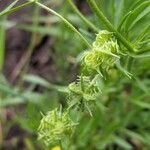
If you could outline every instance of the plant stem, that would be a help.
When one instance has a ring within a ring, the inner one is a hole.
[[[96,13],[99,18],[105,25],[110,31],[114,32],[114,33],[116,36],[122,43],[129,51],[134,52],[135,51],[130,42],[125,39],[115,28],[105,16],[103,13],[98,7],[95,1],[96,0],[88,0],[89,3],[94,12]]]
[[[92,28],[90,29],[92,29],[96,32],[100,31],[99,30],[96,26],[87,19],[78,9],[72,1],[73,0],[67,0],[70,5],[80,18],[90,27]]]
[[[5,37],[6,39],[5,34],[6,31],[5,26],[0,25],[0,72],[4,71],[3,70],[4,60],[5,55],[4,57],[5,53]],[[4,21],[6,19],[4,16],[1,21]]]
[[[19,6],[13,8],[7,11],[5,11],[1,13],[0,12],[0,17],[3,16],[10,14],[23,8],[24,7],[25,7],[33,3],[34,3],[34,1],[30,1],[28,2],[27,2]]]
[[[69,28],[79,35],[79,36],[83,41],[86,45],[87,47],[91,48],[92,47],[89,43],[77,29],[66,19],[56,12],[50,8],[44,5],[39,2],[35,2],[37,5],[51,13],[55,15],[60,18],[60,19],[64,21],[64,23],[66,23]]]

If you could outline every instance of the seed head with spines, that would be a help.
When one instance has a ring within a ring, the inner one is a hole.
[[[62,113],[61,110],[59,112],[58,109],[53,109],[55,110],[50,111],[45,115],[43,115],[43,119],[42,117],[38,130],[38,139],[44,142],[47,146],[50,145],[58,143],[61,140],[65,137],[68,136],[70,137],[72,134],[74,130],[76,124],[71,120],[69,115],[68,112],[66,112]]]
[[[86,70],[95,70],[99,73],[100,73],[102,69],[108,70],[111,66],[112,67],[119,58],[118,53],[119,45],[118,47],[117,41],[111,32],[105,31],[107,30],[103,30],[98,33],[100,34],[97,34],[96,39],[93,43],[92,48],[90,51],[85,52],[83,58],[82,57],[84,67],[88,69]]]

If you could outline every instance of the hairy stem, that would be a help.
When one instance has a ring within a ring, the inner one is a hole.
[[[103,13],[98,7],[95,1],[96,0],[88,0],[88,2],[90,5],[92,9],[97,15],[99,18],[105,25],[110,31],[114,32],[114,33],[116,36],[128,50],[129,51],[134,52],[135,51],[130,42],[125,39],[115,28],[105,16]]]
[[[89,43],[77,29],[66,19],[56,12],[50,8],[44,5],[39,2],[35,2],[37,5],[49,12],[55,15],[60,18],[60,19],[64,21],[64,23],[66,23],[69,28],[79,35],[79,36],[83,41],[86,45],[87,47],[91,48],[91,45]]]

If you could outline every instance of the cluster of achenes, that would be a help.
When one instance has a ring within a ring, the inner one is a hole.
[[[92,114],[90,110],[90,105],[94,103],[92,102],[95,102],[96,98],[97,100],[101,92],[100,86],[99,86],[97,78],[99,76],[95,76],[95,77],[96,78],[92,79],[88,76],[80,76],[77,80],[77,81],[70,84],[69,84],[67,92],[68,94],[68,101],[69,109],[72,108],[82,109],[86,108],[90,114],[91,116]]]
[[[106,70],[106,71],[111,67],[113,66],[115,62],[119,59],[119,56],[117,55],[119,47],[117,43],[117,41],[113,35],[114,34],[105,30],[101,30],[97,35],[96,39],[92,46],[92,50],[85,52],[85,53],[82,59],[83,60],[83,64],[87,69],[88,70],[95,70],[102,75],[101,72],[102,70]]]
[[[62,113],[62,111],[57,109],[55,109],[49,112],[45,115],[44,114],[42,119],[38,131],[39,129],[38,136],[39,134],[38,139],[44,142],[47,146],[51,144],[57,144],[57,142],[62,140],[63,138],[67,136],[70,137],[72,135],[74,128],[76,124],[71,120],[69,115],[68,112],[66,112]]]
[[[68,97],[68,107],[67,111],[63,113],[57,109],[54,110],[47,113],[47,115],[42,118],[39,128],[39,134],[38,138],[43,141],[47,145],[53,144],[58,142],[62,140],[63,138],[67,136],[71,136],[75,128],[75,124],[70,117],[68,109],[69,110],[74,108],[83,109],[87,109],[91,116],[92,114],[90,108],[91,104],[93,104],[98,98],[101,93],[101,91],[99,81],[102,68],[103,69],[107,70],[108,69],[114,65],[114,64],[119,58],[117,55],[118,51],[118,47],[119,47],[115,38],[112,33],[105,30],[101,31],[100,31],[96,38],[96,39],[92,46],[92,50],[85,52],[85,53],[82,59],[83,64],[87,69],[88,70],[96,70],[96,75],[94,75],[94,79],[89,73],[89,76],[81,75],[77,80],[77,81],[70,84],[69,85],[65,91],[67,93]]]

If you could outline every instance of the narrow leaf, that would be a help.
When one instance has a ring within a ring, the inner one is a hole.
[[[12,7],[14,7],[19,0],[17,0],[15,1],[5,8],[0,14],[0,15],[5,13],[9,11]]]
[[[129,16],[126,21],[125,29],[126,31],[130,29],[143,17],[150,12],[150,1],[145,1],[147,2],[144,2],[133,10],[132,12]]]

